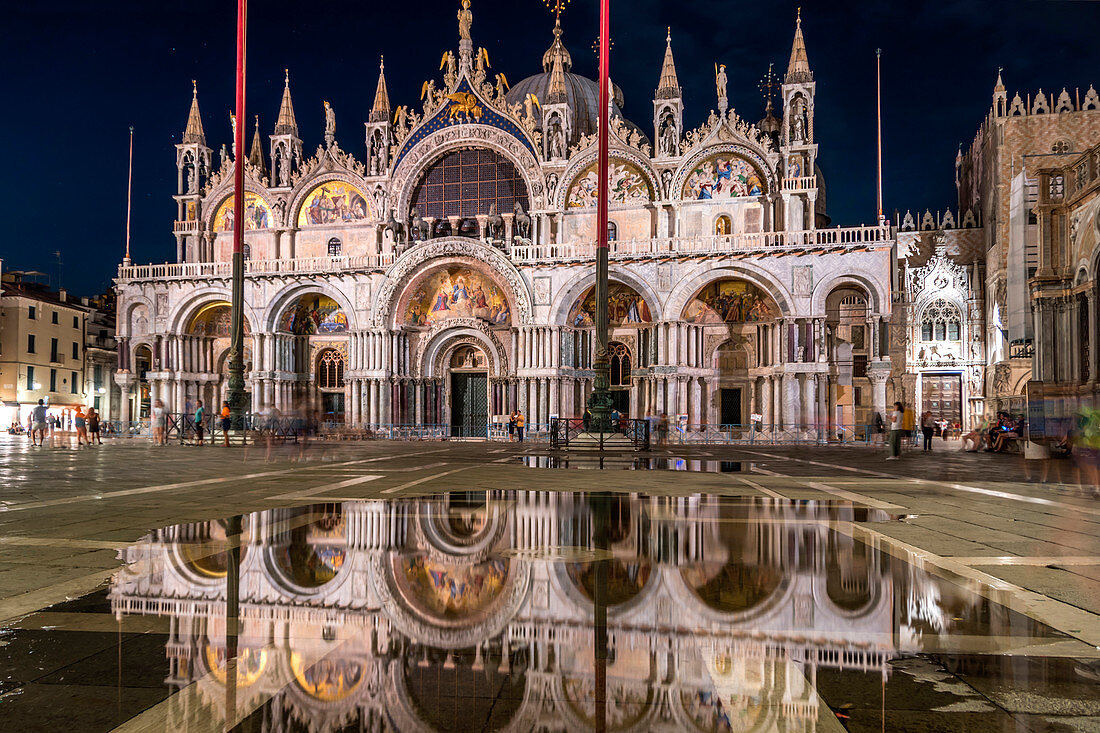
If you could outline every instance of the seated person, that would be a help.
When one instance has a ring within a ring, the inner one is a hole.
[[[1014,422],[1010,420],[1005,423],[994,439],[992,446],[993,452],[1002,452],[1007,446],[1010,439],[1017,439],[1023,436],[1024,430],[1024,421],[1022,417]]]

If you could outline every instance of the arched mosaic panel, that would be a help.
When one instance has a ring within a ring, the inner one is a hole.
[[[729,199],[762,195],[767,191],[764,178],[755,167],[743,158],[726,153],[722,153],[708,157],[697,163],[687,175],[682,192],[682,199],[691,200]]]
[[[763,322],[772,320],[778,312],[766,294],[754,285],[746,281],[735,279],[720,279],[707,284],[686,305],[682,317],[685,322],[702,324]]]
[[[645,174],[634,165],[628,162],[613,160],[609,162],[609,203],[613,205],[634,204],[645,204],[652,200],[653,194]],[[591,208],[596,206],[598,198],[597,172],[597,163],[593,162],[581,171],[573,183],[566,200],[566,208]]]
[[[458,266],[451,266],[434,271],[421,280],[409,300],[404,315],[404,322],[411,326],[430,326],[433,322],[457,318],[476,318],[495,326],[510,324],[512,315],[510,306],[502,288],[492,279],[476,269]]]
[[[191,318],[186,331],[188,335],[209,336],[217,338],[229,338],[231,334],[231,307],[228,303],[220,302],[205,306]],[[243,322],[245,336],[250,333],[249,322],[245,318]]]
[[[643,296],[629,286],[613,282],[609,284],[608,300],[609,304],[609,324],[613,327],[633,323],[648,323],[652,321],[651,311]],[[593,326],[595,319],[595,289],[593,285],[571,307],[568,318],[568,323],[575,327]]]
[[[348,317],[337,302],[328,296],[313,293],[300,296],[284,311],[279,321],[279,331],[299,335],[330,334],[347,332],[349,325]]]
[[[246,192],[244,198],[245,231],[269,229],[272,222],[272,215],[267,205],[262,198],[250,192]],[[214,222],[214,232],[234,231],[234,197],[231,195],[222,202],[215,215]]]
[[[343,223],[353,223],[373,220],[376,218],[370,199],[355,187],[341,181],[327,181],[314,188],[307,196],[298,213],[298,227]]]

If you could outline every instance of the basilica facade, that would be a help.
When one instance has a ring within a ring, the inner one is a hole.
[[[442,55],[443,78],[422,84],[422,109],[392,105],[382,67],[360,154],[349,152],[337,141],[336,112],[325,102],[325,137],[311,156],[301,138],[287,77],[276,126],[265,147],[257,125],[246,165],[244,221],[233,221],[233,150],[208,148],[196,91],[177,154],[176,262],[160,265],[122,264],[118,275],[120,359],[116,379],[126,395],[123,419],[138,419],[158,397],[174,412],[198,400],[219,401],[226,391],[232,237],[236,226],[245,226],[246,377],[254,410],[318,409],[329,420],[365,426],[433,425],[473,437],[516,408],[536,427],[556,416],[580,416],[593,383],[597,83],[574,72],[557,22],[538,72],[509,86],[505,75],[491,73],[487,52],[474,44],[470,9],[459,11],[459,47]],[[893,242],[889,226],[829,227],[814,121],[816,87],[799,18],[786,72],[759,122],[743,118],[728,104],[724,68],[716,76],[717,105],[697,128],[688,130],[670,34],[663,56],[655,49],[652,117],[643,127],[624,118],[622,93],[614,88],[610,136],[610,296],[612,389],[619,408],[634,418],[665,413],[685,424],[743,426],[753,420],[764,430],[807,431],[866,424],[872,410],[886,411]]]

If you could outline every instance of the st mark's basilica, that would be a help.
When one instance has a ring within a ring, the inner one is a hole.
[[[209,406],[226,390],[232,230],[245,226],[246,378],[254,411],[316,409],[330,420],[369,426],[432,425],[475,437],[515,408],[536,428],[555,416],[580,416],[592,386],[596,178],[597,83],[575,73],[557,21],[537,72],[510,85],[477,44],[469,1],[458,10],[458,47],[441,58],[442,79],[423,82],[420,106],[391,104],[383,63],[362,143],[357,125],[341,126],[348,151],[338,141],[335,109],[324,102],[325,137],[311,155],[299,133],[288,75],[273,133],[265,146],[257,125],[248,155],[244,222],[233,221],[232,150],[208,147],[196,90],[178,152],[177,262],[161,265],[122,264],[118,278],[119,383],[124,393],[122,420],[139,418],[158,397],[175,413],[201,397]],[[716,107],[696,129],[687,129],[671,31],[665,49],[654,48],[652,118],[629,121],[620,89],[613,89],[609,191],[611,378],[618,407],[633,418],[667,413],[687,425],[748,425],[753,414],[763,430],[801,431],[815,426],[867,424],[871,410],[886,413],[894,241],[889,226],[831,227],[815,132],[815,80],[798,18],[787,68],[763,114],[735,112],[727,97],[725,68],[716,68]]]

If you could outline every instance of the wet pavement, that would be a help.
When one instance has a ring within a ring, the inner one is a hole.
[[[548,455],[544,447],[485,444],[362,444],[264,449],[162,448],[132,442],[82,450],[37,450],[0,443],[0,719],[5,730],[264,731],[423,730],[1100,731],[1099,506],[1073,483],[1027,483],[1020,462],[1001,456],[913,455],[893,464],[867,449],[682,449],[604,458]]]

